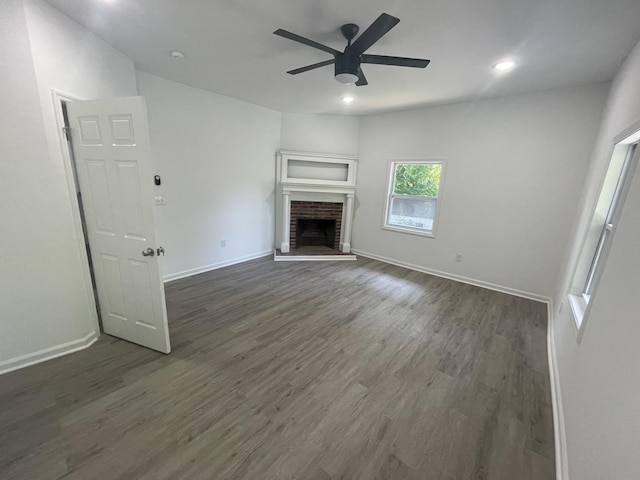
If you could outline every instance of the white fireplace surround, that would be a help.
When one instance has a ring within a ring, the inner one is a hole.
[[[282,253],[290,253],[290,235],[291,201],[335,202],[343,204],[342,215],[342,224],[339,249],[342,253],[348,254],[351,250],[351,237],[354,199],[355,195],[357,158],[353,156],[317,153],[285,151],[281,150],[277,155],[277,176],[276,233],[276,244]]]

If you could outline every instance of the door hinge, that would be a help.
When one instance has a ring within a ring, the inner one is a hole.
[[[67,126],[66,126],[62,128],[64,134],[67,141],[71,141],[71,128]]]

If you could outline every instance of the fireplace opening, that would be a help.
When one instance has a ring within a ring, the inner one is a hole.
[[[336,219],[297,219],[296,240],[296,248],[307,246],[326,246],[332,249],[335,248]]]

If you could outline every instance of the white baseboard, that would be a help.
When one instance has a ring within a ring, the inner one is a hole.
[[[352,249],[352,253],[402,267],[440,277],[504,293],[545,303],[549,303],[551,298],[541,295],[523,291],[467,277],[449,273],[436,270],[405,262],[392,259],[378,255],[366,252],[360,250]]]
[[[259,258],[271,255],[273,255],[273,250],[270,250],[261,252],[216,263],[179,272],[168,274],[163,276],[164,283],[191,276],[232,265]]]
[[[556,473],[556,480],[569,480],[567,448],[562,400],[557,360],[554,331],[555,319],[553,304],[550,300],[548,304],[547,346],[553,412],[554,422],[555,455]]]
[[[94,331],[82,338],[62,344],[53,346],[42,350],[25,355],[6,360],[0,363],[0,375],[6,373],[29,366],[49,360],[78,351],[85,349],[92,345],[98,339],[99,333]]]
[[[277,251],[274,251],[274,261],[340,261],[356,261],[357,259],[355,255],[290,255],[278,255]]]

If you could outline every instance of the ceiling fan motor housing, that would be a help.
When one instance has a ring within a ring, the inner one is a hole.
[[[336,55],[335,62],[335,78],[342,83],[354,83],[358,80],[360,63],[360,55],[350,52],[350,48],[348,46],[342,55]]]

